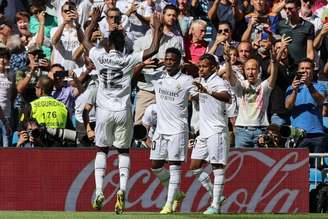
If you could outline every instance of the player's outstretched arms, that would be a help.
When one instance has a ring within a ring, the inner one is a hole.
[[[160,14],[156,13],[155,12],[151,18],[150,24],[152,29],[152,43],[150,47],[144,51],[143,56],[143,61],[148,59],[150,58],[158,52],[160,46],[160,42],[163,32],[163,25],[161,19]]]

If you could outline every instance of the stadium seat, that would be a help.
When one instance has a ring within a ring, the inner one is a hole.
[[[323,182],[322,175],[321,171],[314,168],[310,168],[310,175],[309,175],[310,177],[309,182],[310,180],[310,185],[309,189],[311,192],[311,190],[316,188],[316,187],[319,183]]]

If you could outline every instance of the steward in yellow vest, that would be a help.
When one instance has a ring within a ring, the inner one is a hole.
[[[67,123],[68,115],[68,111],[65,105],[61,102],[50,96],[53,89],[54,83],[52,79],[47,76],[41,76],[38,81],[35,87],[37,99],[30,103],[30,107],[25,111],[23,120],[30,118],[34,118],[38,124],[43,125],[48,128],[65,128]]]

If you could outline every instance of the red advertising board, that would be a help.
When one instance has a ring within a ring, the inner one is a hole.
[[[92,211],[91,204],[94,194],[94,161],[95,151],[91,149],[0,149],[0,210],[19,210]],[[222,208],[223,212],[260,212],[299,213],[308,212],[308,152],[304,149],[253,149],[251,150],[231,150],[228,164],[226,168],[224,194],[226,200]],[[132,164],[128,186],[126,207],[128,211],[158,211],[163,206],[166,196],[166,191],[149,169],[150,163],[148,159],[149,150],[131,150]],[[181,190],[186,193],[186,197],[182,203],[180,212],[202,211],[207,207],[210,201],[208,195],[188,169],[188,164],[185,164],[182,173],[182,183]],[[119,182],[117,166],[117,157],[115,152],[110,152],[108,156],[104,191],[106,198],[104,211],[113,211],[115,200],[115,195]],[[210,173],[210,166],[205,168]]]

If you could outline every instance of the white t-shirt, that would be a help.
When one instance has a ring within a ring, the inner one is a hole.
[[[151,126],[148,132],[148,136],[151,140],[154,135],[156,129],[157,123],[157,109],[156,104],[150,104],[146,109],[143,116],[142,121],[143,125]]]
[[[244,80],[245,81],[237,81],[236,88],[236,95],[241,98],[240,104],[239,106],[239,110],[235,126],[268,126],[269,124],[267,116],[267,110],[269,103],[269,98],[272,90],[273,89],[269,87],[268,80],[265,80],[262,82],[259,81],[256,85],[250,85],[248,81]]]
[[[78,42],[77,32],[75,28],[64,28],[60,39],[57,43],[53,48],[53,63],[57,63],[60,64],[65,67],[66,70],[75,69],[82,66],[82,61],[81,59],[77,62],[73,60],[73,54],[75,51],[80,45],[79,40]],[[58,27],[56,27],[51,29],[51,38],[52,39]]]
[[[203,138],[207,138],[217,133],[223,132],[227,132],[228,120],[226,109],[226,103],[218,100],[208,94],[204,93],[199,93],[199,101],[200,109],[199,113],[200,121],[200,136]],[[201,78],[201,83],[205,88],[214,92],[221,92],[225,91],[231,93],[229,88],[226,82],[222,79],[214,72],[208,79]]]
[[[131,108],[130,96],[131,90],[131,81],[133,68],[139,63],[143,61],[143,52],[133,53],[127,56],[117,51],[112,50],[107,53],[104,48],[97,48],[93,47],[89,52],[89,56],[93,62],[98,72],[99,86],[97,94],[97,106],[103,109],[111,111],[121,111],[126,110]]]
[[[188,131],[188,98],[190,93],[191,93],[193,79],[191,76],[186,75],[179,72],[175,75],[171,77],[166,71],[163,71],[153,75],[145,75],[145,80],[152,83],[154,85],[156,98],[157,112],[157,124],[156,133],[162,134],[166,134],[170,135],[177,134]]]
[[[87,88],[83,93],[79,95],[75,101],[75,116],[77,121],[81,123],[83,123],[83,111],[86,103],[91,101],[89,100],[93,98],[92,96],[95,96],[97,91],[98,85],[99,84],[94,81],[90,81]],[[93,107],[91,111],[89,113],[89,118],[90,122],[94,122],[96,121],[95,112],[95,107]]]
[[[5,118],[10,118],[11,116],[12,101],[11,101],[13,93],[13,88],[15,85],[15,79],[14,74],[10,73],[6,74],[0,73],[0,106],[4,114]]]

